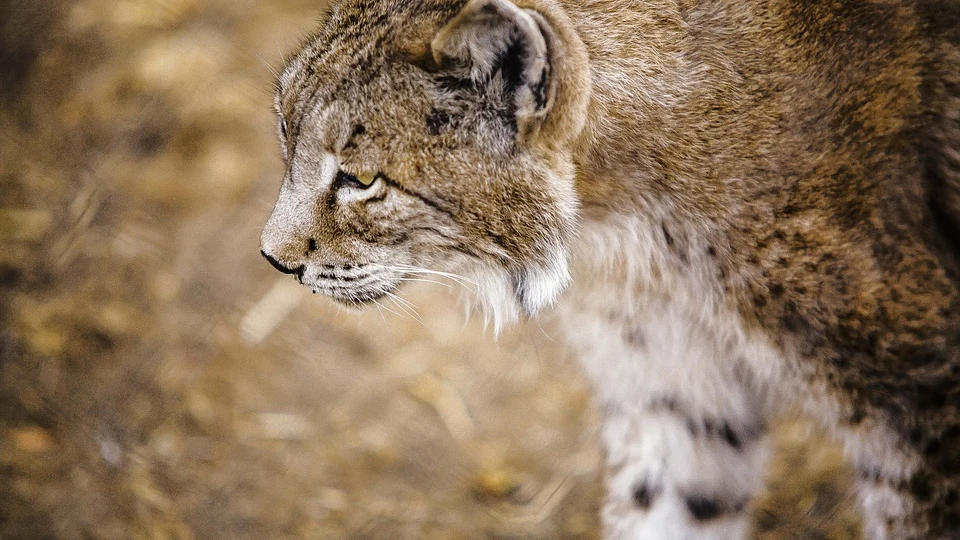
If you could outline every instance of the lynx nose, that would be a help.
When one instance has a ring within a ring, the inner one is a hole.
[[[289,268],[285,266],[273,257],[264,251],[260,250],[262,255],[274,268],[282,273],[287,274],[294,274],[299,275],[303,270],[303,265],[296,268]]]

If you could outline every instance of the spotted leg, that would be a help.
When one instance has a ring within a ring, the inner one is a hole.
[[[765,427],[771,404],[761,376],[751,370],[750,351],[714,323],[720,317],[703,317],[686,309],[697,304],[649,299],[642,308],[625,312],[588,304],[599,293],[588,297],[567,328],[588,376],[594,381],[597,399],[604,410],[603,442],[607,453],[607,497],[602,515],[607,540],[700,539],[735,540],[748,535],[748,512],[752,500],[762,487],[768,446]]]
[[[763,423],[757,418],[732,417],[705,410],[692,400],[677,396],[653,400],[633,410],[616,409],[609,411],[602,434],[607,448],[607,500],[603,515],[606,537],[611,540],[656,539],[714,539],[732,540],[746,537],[748,530],[748,506],[762,485],[763,465],[767,451]]]

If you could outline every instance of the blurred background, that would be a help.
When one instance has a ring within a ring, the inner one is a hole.
[[[496,340],[462,313],[450,292],[439,286],[411,287],[402,302],[359,315],[342,311],[271,269],[257,254],[260,229],[271,209],[281,173],[271,108],[273,73],[314,21],[324,0],[0,0],[0,538],[7,539],[597,539],[602,455],[588,386],[547,326],[522,325]],[[849,474],[841,464],[838,450],[800,421],[786,419],[778,429],[770,492],[755,512],[758,538],[858,538]]]

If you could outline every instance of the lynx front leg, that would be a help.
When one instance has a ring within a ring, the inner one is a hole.
[[[762,486],[767,452],[766,427],[768,415],[777,406],[769,400],[776,357],[765,350],[743,342],[735,317],[715,315],[704,309],[705,302],[682,296],[692,289],[679,289],[671,295],[648,295],[641,306],[618,306],[616,293],[596,286],[585,291],[567,318],[567,334],[596,390],[596,398],[604,410],[603,442],[607,451],[606,500],[602,518],[607,540],[715,539],[735,540],[747,537],[750,503]]]
[[[608,455],[606,476],[607,499],[603,514],[606,537],[611,540],[658,539],[702,539],[733,540],[746,537],[748,530],[748,508],[752,499],[762,486],[763,467],[767,450],[763,423],[755,418],[735,419],[707,413],[696,406],[695,401],[684,401],[682,397],[656,400],[634,410],[615,409],[608,411],[603,433]]]

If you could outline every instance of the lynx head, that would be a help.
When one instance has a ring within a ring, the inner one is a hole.
[[[577,211],[571,152],[585,120],[589,85],[583,46],[564,29],[570,24],[561,14],[523,9],[508,0],[339,0],[330,7],[317,34],[288,63],[279,80],[276,102],[286,172],[276,205],[262,235],[262,252],[277,269],[296,275],[303,284],[350,306],[373,302],[424,271],[454,272],[474,278],[480,303],[499,326],[523,312],[533,314],[552,302],[568,281],[567,246]]]

